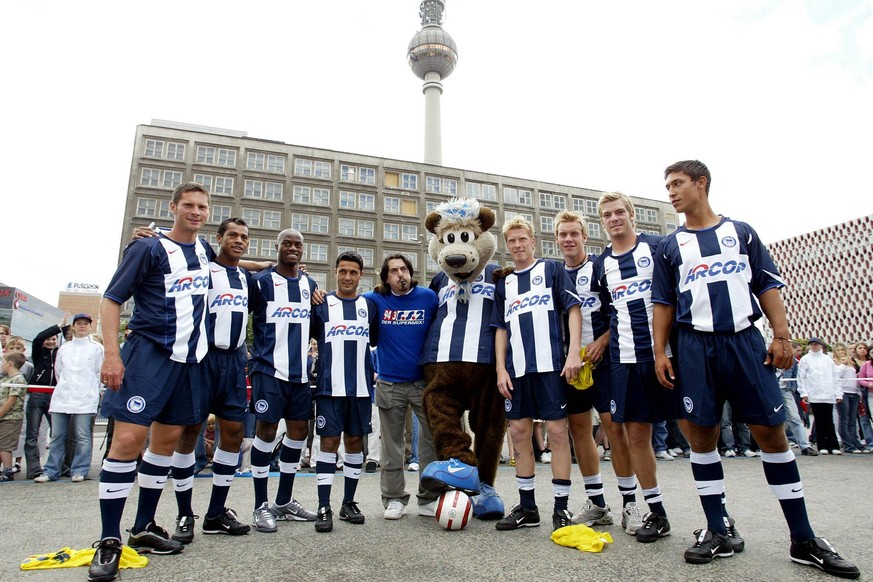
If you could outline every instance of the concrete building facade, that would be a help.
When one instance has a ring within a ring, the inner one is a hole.
[[[369,290],[379,281],[377,271],[386,255],[401,251],[411,258],[418,279],[426,283],[439,269],[426,253],[429,236],[423,225],[425,215],[440,203],[454,196],[473,196],[496,211],[498,219],[494,231],[500,243],[494,262],[506,265],[510,260],[498,230],[505,220],[521,214],[536,228],[539,256],[560,258],[553,234],[553,216],[564,208],[584,213],[590,228],[589,252],[600,253],[608,241],[598,219],[596,203],[601,191],[441,166],[288,144],[273,140],[250,138],[243,132],[161,121],[136,127],[123,230],[120,243],[122,251],[129,241],[134,228],[154,222],[167,228],[173,223],[169,208],[172,190],[183,181],[202,182],[211,193],[211,217],[202,235],[214,245],[216,228],[225,217],[240,216],[249,224],[251,245],[246,259],[275,260],[275,238],[281,230],[291,227],[302,231],[306,245],[305,262],[311,275],[324,287],[333,288],[332,270],[337,253],[353,248],[366,260],[362,289]],[[678,221],[669,203],[634,197],[638,231],[660,234],[674,230]]]
[[[873,338],[873,265],[870,259],[873,248],[873,214],[770,244],[769,249],[787,285],[781,294],[785,303],[792,335],[797,338],[818,337],[831,344],[837,342],[851,343],[861,341],[869,343]]]

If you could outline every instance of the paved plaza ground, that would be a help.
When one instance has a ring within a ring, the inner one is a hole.
[[[746,543],[745,552],[701,567],[684,563],[683,550],[693,543],[692,532],[705,524],[687,459],[680,458],[673,462],[658,462],[658,473],[673,534],[652,544],[640,544],[616,525],[598,528],[611,533],[615,542],[598,555],[558,546],[549,540],[552,504],[549,465],[538,465],[537,497],[543,520],[541,527],[499,533],[492,522],[473,521],[464,531],[443,531],[434,519],[416,516],[414,500],[407,516],[397,522],[382,519],[378,473],[362,475],[357,498],[368,521],[360,526],[336,520],[332,534],[315,533],[313,523],[279,523],[279,531],[273,534],[251,533],[244,537],[204,536],[198,529],[195,540],[180,556],[154,556],[144,570],[122,570],[122,581],[283,580],[378,580],[382,582],[413,580],[493,580],[530,582],[544,580],[828,580],[832,578],[816,570],[791,563],[788,557],[788,533],[777,502],[765,483],[760,458],[725,459],[729,508]],[[86,568],[23,572],[17,566],[30,554],[55,551],[63,547],[88,548],[99,536],[98,494],[99,453],[97,449],[90,479],[77,485],[66,480],[45,484],[20,481],[0,485],[0,580],[66,581],[86,579]],[[860,567],[863,580],[873,580],[873,547],[868,536],[873,508],[873,455],[835,457],[798,457],[814,529]],[[246,522],[250,520],[253,500],[252,479],[243,477],[235,480],[228,502]],[[316,481],[313,473],[300,473],[295,484],[295,497],[311,510],[317,508]],[[502,464],[495,487],[509,506],[518,500],[513,469]],[[171,484],[167,484],[158,513],[159,524],[172,531],[176,513]],[[206,477],[195,479],[194,509],[204,515],[212,480]],[[621,504],[610,464],[603,465],[607,501],[616,507]],[[584,501],[582,480],[574,466],[570,508],[577,511]],[[127,506],[122,527],[131,527],[136,504],[136,487]],[[338,476],[333,487],[337,511],[342,490],[342,478]],[[417,474],[407,473],[409,492],[417,488]],[[270,496],[274,495],[278,477],[270,478]]]

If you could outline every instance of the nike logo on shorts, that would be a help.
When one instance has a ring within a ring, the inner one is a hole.
[[[774,407],[774,413],[779,411],[784,405],[784,404],[781,405],[777,407]]]

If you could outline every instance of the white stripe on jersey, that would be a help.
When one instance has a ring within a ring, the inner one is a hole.
[[[589,258],[582,266],[575,269],[567,269],[581,302],[580,306],[582,318],[582,337],[581,346],[587,346],[595,340],[594,318],[601,311],[601,302],[599,294],[592,291],[593,273],[593,261]]]
[[[653,305],[651,301],[651,290],[654,268],[653,254],[654,250],[646,241],[643,235],[638,235],[638,242],[635,248],[620,255],[613,255],[610,247],[603,257],[603,277],[614,311],[610,341],[614,357],[617,351],[618,361],[622,363],[634,363],[654,360],[653,343]],[[622,276],[621,264],[625,264],[626,271],[635,271],[630,276]],[[642,345],[638,345],[634,334],[635,330],[639,336],[646,338]],[[668,357],[672,356],[669,344],[666,349]]]
[[[172,300],[176,321],[175,325],[176,333],[172,347],[171,361],[187,362],[190,350],[189,345],[195,333],[199,331],[195,351],[197,361],[202,361],[208,350],[208,346],[205,319],[209,277],[209,272],[207,255],[201,239],[196,239],[195,252],[200,264],[199,271],[190,270],[184,253],[181,246],[166,237],[161,237],[158,242],[164,247],[171,272],[164,274],[165,293],[168,300]],[[199,303],[201,313],[197,318],[196,308]]]
[[[305,289],[307,293],[301,293],[301,301],[291,301],[288,285],[288,279],[274,270],[271,275],[273,287],[274,301],[267,301],[266,312],[266,324],[275,324],[275,344],[272,351],[272,363],[275,371],[274,376],[284,381],[307,382],[308,377],[305,363],[308,359],[310,327],[310,313],[311,303],[308,297],[311,293],[312,288],[307,277],[301,275],[298,281],[301,291]],[[292,347],[297,348],[298,353],[293,354],[295,364],[304,363],[302,367],[303,375],[299,378],[290,378]],[[290,325],[299,325],[301,340],[297,346],[289,346],[289,329]]]
[[[238,267],[227,267],[215,262],[210,262],[210,284],[208,296],[208,311],[210,316],[214,315],[214,323],[209,329],[210,334],[209,341],[211,345],[224,350],[241,347],[245,343],[248,314],[248,283],[245,273]],[[241,331],[233,326],[233,313],[241,314]],[[237,336],[236,345],[230,346],[234,336]],[[237,287],[231,286],[231,278],[237,283]]]
[[[494,363],[492,362],[482,362],[480,356],[480,346],[483,341],[493,341],[490,339],[484,340],[480,337],[484,333],[493,333],[489,326],[490,324],[495,284],[485,281],[485,273],[481,273],[471,287],[467,295],[467,303],[459,303],[457,293],[459,285],[449,278],[449,284],[441,289],[438,293],[440,312],[445,304],[446,315],[438,325],[438,330],[431,330],[431,335],[436,331],[439,339],[436,357],[432,361],[438,362],[457,361],[476,363]],[[462,347],[460,360],[451,357],[451,348],[460,341]],[[463,335],[459,338],[453,332],[458,319],[464,320]]]
[[[523,376],[528,367],[525,356],[525,344],[533,342],[536,356],[537,368],[536,373],[554,372],[552,334],[556,331],[550,326],[554,316],[549,313],[555,311],[555,302],[550,283],[546,276],[546,261],[538,261],[529,270],[513,273],[506,277],[505,292],[504,320],[508,325],[513,368],[517,377]],[[533,333],[522,329],[520,316],[526,313],[532,314]],[[519,295],[519,275],[530,279],[530,290]]]
[[[344,318],[344,301],[332,296],[327,296],[328,321],[324,322],[324,342],[330,346],[330,359],[331,397],[349,397],[345,380],[348,363],[345,358],[345,345],[355,344],[355,361],[354,365],[355,381],[355,396],[360,397],[369,397],[369,393],[366,372],[368,368],[366,358],[370,358],[369,315],[367,300],[361,295],[355,301],[355,319]],[[347,332],[350,328],[367,332],[349,335]]]

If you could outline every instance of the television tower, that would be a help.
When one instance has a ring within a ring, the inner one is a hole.
[[[423,0],[420,5],[419,14],[421,18],[422,28],[412,39],[408,46],[408,62],[414,73],[424,81],[422,90],[425,96],[425,134],[424,163],[442,166],[440,97],[442,93],[442,80],[450,75],[458,60],[457,48],[454,40],[442,27],[443,15],[445,8],[445,0]]]

